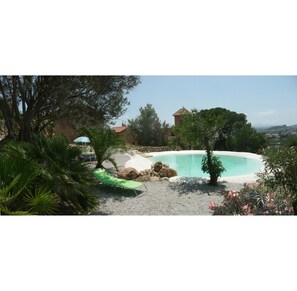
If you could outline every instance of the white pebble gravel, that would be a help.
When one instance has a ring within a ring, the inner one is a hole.
[[[109,215],[211,215],[212,213],[208,206],[210,202],[221,203],[223,199],[223,195],[224,191],[235,190],[239,190],[244,185],[241,183],[232,183],[222,182],[216,187],[207,185],[205,181],[195,183],[185,180],[179,181],[163,181],[145,182],[148,191],[143,187],[138,190],[136,196],[132,190],[126,190],[100,185],[96,187],[100,202],[100,210],[94,214]],[[120,167],[130,158],[126,155],[117,155],[117,161]],[[110,166],[107,162],[104,167],[108,168]]]
[[[100,192],[100,214],[115,215],[210,215],[213,213],[209,210],[208,206],[210,202],[221,203],[223,199],[222,195],[227,186],[223,185],[213,187],[206,185],[199,185],[194,188],[192,186],[184,185],[176,185],[167,181],[157,181],[155,182],[145,182],[148,189],[148,191],[139,191],[135,197],[132,191],[117,189],[109,189],[106,187],[101,187]],[[125,197],[129,193],[133,196]],[[235,186],[239,189],[239,184]],[[234,184],[232,189],[235,189]]]

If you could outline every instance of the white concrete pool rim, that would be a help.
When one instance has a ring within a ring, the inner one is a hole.
[[[155,157],[165,155],[173,154],[177,155],[192,154],[205,154],[205,150],[184,150],[182,151],[173,151],[157,152],[153,152],[147,153],[143,155],[138,154],[130,155],[130,160],[125,163],[125,168],[129,167],[133,167],[138,171],[142,171],[146,169],[150,169],[153,162],[144,156],[151,157]],[[255,173],[251,173],[246,175],[232,176],[220,178],[219,181],[223,181],[237,183],[251,183],[255,182],[258,178]],[[214,151],[214,154],[221,155],[225,155],[237,157],[240,157],[257,160],[262,162],[262,156],[252,153],[242,152],[220,151]],[[170,178],[170,181],[176,181],[184,177],[177,176],[177,177]],[[201,180],[201,178],[197,177],[186,177],[187,179],[192,180],[198,179]],[[264,170],[264,165],[263,165],[260,170]]]

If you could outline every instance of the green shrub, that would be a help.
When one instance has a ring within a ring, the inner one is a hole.
[[[247,185],[239,192],[231,192],[225,193],[223,202],[220,206],[213,203],[209,205],[216,215],[288,215],[297,214],[297,151],[293,148],[267,148],[262,151],[264,166],[264,170],[258,174],[259,178],[258,184],[252,185]]]
[[[281,141],[281,144],[288,147],[297,147],[297,138],[295,137],[290,137],[286,139]]]
[[[267,148],[262,151],[264,165],[265,165],[264,171],[258,175],[261,181],[269,191],[278,191],[281,195],[285,195],[289,199],[291,204],[293,205],[295,214],[297,214],[297,154],[297,150],[294,148]]]
[[[21,143],[15,144],[11,143],[6,145],[1,155],[0,176],[0,201],[3,214],[13,214],[17,211],[24,211],[20,214],[89,214],[98,204],[97,199],[91,188],[92,176],[90,176],[88,169],[77,158],[81,152],[78,148],[69,146],[65,138],[58,136],[48,140],[43,137],[35,136],[32,143]],[[13,177],[19,177],[16,182]]]
[[[41,184],[37,187],[38,179],[42,171],[41,166],[35,161],[27,159],[16,159],[12,157],[2,155],[0,158],[0,210],[1,214],[15,214],[13,215],[22,214],[56,214],[58,207],[58,203],[57,196]]]
[[[201,167],[202,171],[208,173],[210,176],[210,180],[209,184],[212,185],[216,185],[218,179],[225,170],[221,161],[218,157],[214,156],[213,153],[210,153],[210,156],[205,155],[202,160],[202,165]]]

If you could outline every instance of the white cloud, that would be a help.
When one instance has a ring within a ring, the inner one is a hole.
[[[272,115],[276,113],[276,111],[274,110],[266,110],[268,111],[257,112],[256,114],[259,116],[263,116]]]

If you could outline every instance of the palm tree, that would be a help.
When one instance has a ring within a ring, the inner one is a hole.
[[[114,154],[118,152],[126,152],[127,148],[125,142],[119,137],[115,133],[110,127],[104,126],[100,126],[95,128],[82,128],[81,130],[82,134],[86,135],[90,140],[90,144],[93,148],[95,152],[96,156],[97,162],[96,168],[101,168],[104,161],[109,161],[116,169],[118,172],[118,168],[114,158]]]
[[[57,136],[48,140],[41,136],[35,136],[32,143],[8,144],[4,149],[3,154],[9,165],[9,161],[13,161],[16,168],[15,172],[11,171],[12,175],[17,176],[18,172],[23,180],[28,174],[26,173],[32,173],[27,186],[16,193],[27,198],[21,200],[18,209],[27,209],[23,204],[29,205],[32,211],[38,210],[37,214],[87,214],[93,211],[98,205],[98,201],[95,195],[91,190],[91,183],[93,180],[87,168],[77,158],[80,153],[80,149],[75,147],[70,147],[66,139],[60,136]],[[51,210],[45,210],[42,208],[51,203]],[[12,188],[18,189],[19,182],[12,185]],[[2,180],[10,182],[13,181],[7,177]],[[3,176],[9,170],[3,169]],[[28,171],[25,165],[31,166]],[[3,186],[9,188],[9,184]],[[2,179],[0,171],[0,181]]]
[[[29,145],[28,155],[36,160],[39,160],[42,165],[42,179],[49,189],[51,189],[58,195],[59,199],[60,212],[64,214],[89,214],[98,204],[97,199],[90,186],[93,180],[86,166],[82,162],[76,159],[81,153],[80,149],[76,147],[70,147],[67,140],[61,136],[56,136],[48,140],[43,137],[35,136],[33,145]]]

